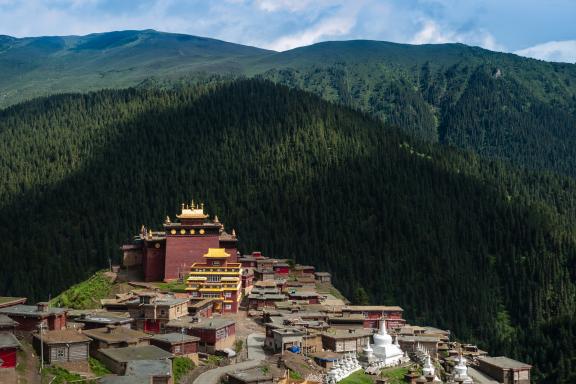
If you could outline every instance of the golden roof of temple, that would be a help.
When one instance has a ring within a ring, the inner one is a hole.
[[[199,205],[194,205],[194,200],[190,205],[183,203],[181,207],[181,213],[175,216],[180,219],[204,219],[208,218],[208,215],[204,213],[204,205],[203,203]]]
[[[204,254],[204,257],[209,258],[225,258],[230,257],[230,254],[226,253],[224,248],[208,248],[208,253]]]

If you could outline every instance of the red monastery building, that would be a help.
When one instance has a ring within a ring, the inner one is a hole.
[[[123,263],[124,267],[141,267],[145,281],[167,281],[185,277],[193,264],[203,262],[203,256],[209,248],[223,248],[231,256],[230,261],[235,262],[237,258],[237,239],[234,231],[230,234],[226,233],[223,226],[216,216],[211,220],[204,211],[204,204],[196,205],[192,201],[190,205],[182,204],[181,212],[175,217],[179,220],[172,222],[168,216],[163,225],[163,231],[153,231],[142,226],[140,234],[129,244],[125,244],[122,248],[124,252]]]

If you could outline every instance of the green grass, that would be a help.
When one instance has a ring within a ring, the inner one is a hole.
[[[362,370],[358,370],[360,371],[355,372],[338,383],[341,384],[373,384],[374,380]]]
[[[20,374],[24,374],[27,370],[27,365],[28,367],[27,360],[27,356],[26,352],[22,350],[18,350],[17,355],[17,362],[16,371]]]
[[[181,379],[188,373],[195,368],[195,364],[191,359],[184,357],[175,357],[172,362],[173,372],[175,383],[179,383]]]
[[[101,362],[93,358],[89,358],[89,363],[91,371],[97,376],[103,376],[111,373]]]
[[[71,287],[50,301],[51,305],[61,307],[76,309],[93,309],[100,308],[100,299],[108,297],[112,289],[113,283],[109,278],[104,275],[104,271],[99,271],[88,279]]]
[[[178,283],[178,281],[171,281],[173,282],[159,283],[155,285],[162,291],[178,292],[180,293],[185,292],[186,284],[184,283]]]
[[[297,371],[293,371],[291,370],[289,374],[290,379],[299,380],[303,379],[302,375],[298,372]]]
[[[386,377],[390,379],[390,384],[397,384],[404,383],[404,377],[409,371],[410,370],[406,367],[401,367],[397,368],[391,368],[385,369],[381,371],[381,375],[382,377]]]
[[[42,370],[41,377],[41,383],[60,384],[66,384],[70,382],[78,381],[83,379],[83,377],[77,374],[72,373],[65,369],[58,367],[47,367]],[[96,382],[87,380],[86,381],[82,381],[82,383],[87,384],[91,384]]]

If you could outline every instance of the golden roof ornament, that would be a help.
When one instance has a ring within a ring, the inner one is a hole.
[[[219,223],[219,219],[217,215],[215,215],[214,220],[215,223]]]
[[[235,229],[232,229],[232,236],[235,237],[236,237],[236,234]]]
[[[148,237],[151,238],[152,238],[153,234],[152,235],[152,230],[150,229],[148,233]]]
[[[166,216],[165,223],[170,224],[171,222],[170,217],[168,216]]]
[[[201,206],[196,204],[196,207],[193,199],[190,206],[186,204],[182,204],[182,209],[180,214],[175,216],[180,219],[204,219],[208,218],[208,215],[204,213],[204,205]]]

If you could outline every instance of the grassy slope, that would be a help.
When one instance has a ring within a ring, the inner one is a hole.
[[[51,300],[51,305],[75,309],[92,309],[101,307],[99,300],[108,297],[112,291],[114,283],[112,278],[106,275],[104,271],[99,271],[89,278],[69,288]]]

